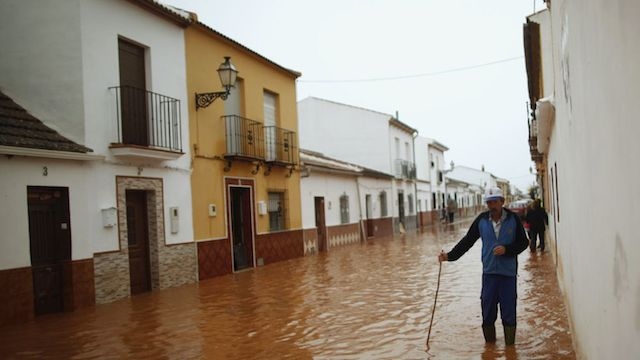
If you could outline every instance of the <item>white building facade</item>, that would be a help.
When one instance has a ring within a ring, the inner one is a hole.
[[[528,17],[524,29],[530,103],[533,116],[530,120],[530,149],[542,185],[544,205],[549,214],[548,244],[557,264],[559,282],[566,299],[577,356],[582,359],[636,359],[640,354],[640,245],[637,239],[637,220],[640,216],[640,195],[636,181],[640,174],[632,159],[640,157],[640,144],[637,140],[640,124],[637,120],[637,100],[640,96],[640,42],[634,40],[634,34],[640,33],[640,3],[633,0],[585,2],[556,0],[547,2],[547,9]]]
[[[445,171],[445,158],[444,154],[449,148],[433,139],[421,136],[416,136],[415,140],[416,174],[417,193],[418,203],[419,225],[423,227],[436,223],[440,220],[442,205],[444,203],[445,185],[444,177]]]
[[[301,149],[300,156],[302,167],[301,188],[302,216],[304,232],[305,256],[320,251],[327,251],[334,247],[363,241],[369,238],[392,234],[391,222],[386,213],[385,195],[391,190],[393,177],[387,174],[380,173],[352,164],[329,158],[320,153]]]
[[[46,291],[73,293],[76,298],[64,298],[52,312],[72,309],[81,304],[110,302],[140,291],[148,291],[197,281],[197,263],[191,215],[190,160],[186,101],[186,87],[184,33],[185,20],[167,9],[144,1],[64,1],[31,3],[17,0],[1,2],[0,11],[0,89],[33,115],[68,139],[92,149],[93,153],[72,157],[40,150],[37,154],[12,147],[2,147],[3,156],[0,160],[1,192],[4,204],[0,225],[4,230],[0,244],[0,276],[11,277],[17,272],[24,275],[13,279],[24,285],[20,300],[39,292],[30,285],[30,276],[36,273],[33,260],[34,224],[30,207],[31,189],[41,188],[68,193],[69,220],[53,225],[68,231],[71,241],[70,258],[51,260],[58,264],[63,263],[65,281]],[[23,318],[33,316],[33,309],[21,309]]]
[[[416,174],[413,139],[417,131],[387,114],[321,99],[311,97],[298,101],[299,133],[301,148],[321,153],[327,157],[350,163],[368,169],[373,173],[393,177],[390,186],[379,184],[377,179],[373,184],[361,184],[360,189],[361,206],[360,213],[365,214],[362,219],[366,219],[367,208],[373,218],[373,209],[382,209],[379,216],[386,220],[376,226],[383,228],[380,232],[386,234],[389,220],[394,233],[416,229],[417,225],[416,194]],[[365,199],[371,199],[368,206]]]

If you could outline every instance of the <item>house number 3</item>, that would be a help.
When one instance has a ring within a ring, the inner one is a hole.
[[[43,168],[43,176],[47,176],[48,174],[48,169],[45,165]]]

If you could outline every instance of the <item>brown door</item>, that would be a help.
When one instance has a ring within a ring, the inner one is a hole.
[[[149,145],[147,110],[146,99],[145,50],[141,47],[121,39],[118,40],[119,49],[120,95],[121,117],[122,141],[125,144],[131,144],[145,146]]]
[[[71,244],[68,188],[46,187],[35,187],[27,186],[29,227],[30,249],[33,279],[34,305],[34,311],[36,315],[60,312],[64,311],[64,285],[62,272],[64,263],[71,260]]]
[[[236,271],[251,267],[253,267],[253,248],[252,215],[251,196],[250,188],[246,187],[230,187],[231,230],[233,249],[233,256],[234,270]]]
[[[149,291],[151,290],[149,252],[148,235],[147,200],[147,192],[138,190],[126,190],[126,211],[128,242],[131,295]]]
[[[365,199],[366,205],[366,237],[370,237],[374,236],[374,222],[372,218],[372,204],[371,195],[366,195]]]
[[[318,250],[319,252],[328,250],[327,249],[326,232],[326,228],[324,206],[324,197],[314,197],[315,211],[315,220],[317,232]]]
[[[404,226],[406,226],[404,217],[405,219],[404,204],[404,197],[402,192],[401,192],[399,193],[398,194],[398,204],[399,222]]]

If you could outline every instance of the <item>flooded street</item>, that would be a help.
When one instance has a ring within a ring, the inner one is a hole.
[[[121,301],[58,315],[42,317],[31,323],[0,328],[0,357],[12,359],[48,358],[81,359],[132,358],[175,359],[201,358],[212,359],[556,359],[575,359],[564,306],[559,292],[550,253],[534,256],[527,250],[519,257],[518,302],[518,326],[515,347],[505,350],[500,319],[497,324],[497,345],[485,347],[481,329],[480,292],[481,269],[480,256],[480,240],[460,261],[442,264],[441,281],[428,352],[425,345],[436,288],[438,272],[437,254],[442,249],[449,250],[468,228],[468,220],[457,225],[439,228],[423,234],[373,240],[362,244],[330,249],[328,253],[273,264],[244,272],[203,281],[197,284],[145,294]]]

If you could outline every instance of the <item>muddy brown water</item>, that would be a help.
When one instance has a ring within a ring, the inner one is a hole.
[[[113,303],[82,309],[74,312],[41,317],[30,323],[0,328],[0,359],[124,359],[430,359],[575,359],[567,318],[555,275],[555,269],[550,254],[531,254],[528,249],[519,257],[518,302],[518,327],[515,347],[505,348],[499,319],[497,323],[498,342],[492,346],[485,346],[481,331],[480,292],[481,269],[480,258],[480,241],[458,262],[442,263],[441,280],[428,349],[425,344],[435,296],[438,272],[437,254],[442,249],[448,250],[465,233],[469,220],[454,225],[440,226],[421,234],[379,239],[333,249],[326,253],[273,264],[248,271],[207,280],[191,285],[144,294]]]

